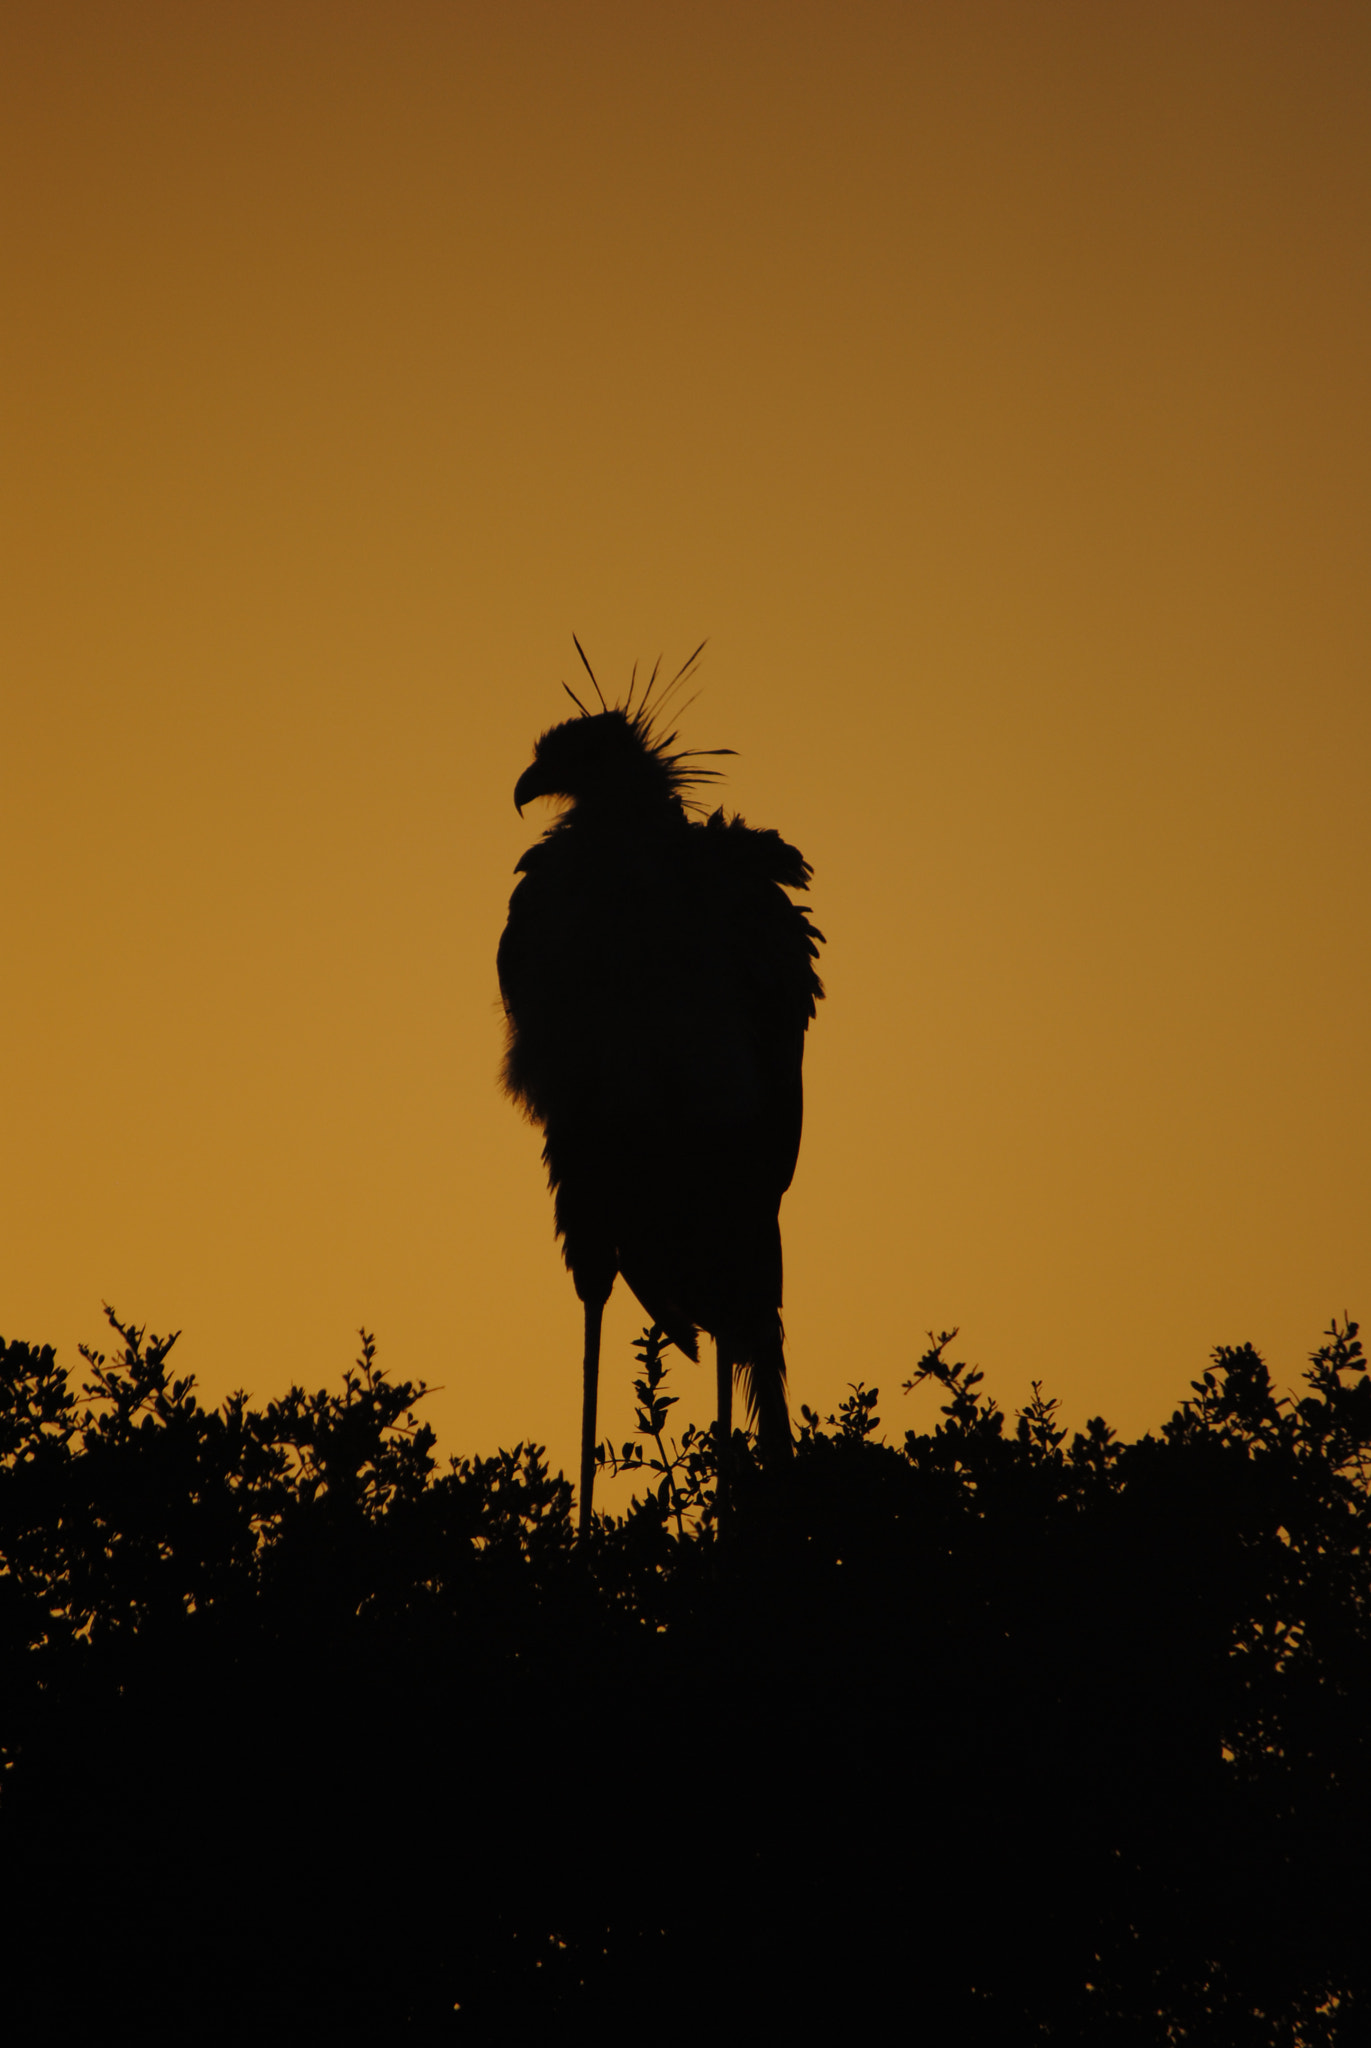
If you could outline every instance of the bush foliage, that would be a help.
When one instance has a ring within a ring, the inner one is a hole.
[[[825,1422],[806,1409],[791,1469],[764,1472],[738,1437],[728,1522],[716,1526],[714,1432],[669,1433],[671,1400],[657,1334],[641,1341],[637,1439],[603,1455],[593,1541],[573,1544],[570,1488],[532,1445],[439,1469],[417,1386],[387,1379],[369,1335],[341,1390],[207,1410],[170,1366],[174,1347],[111,1315],[113,1356],[87,1351],[80,1391],[49,1348],[5,1345],[0,1390],[0,1798],[9,2012],[27,2040],[97,2037],[115,2024],[190,2038],[518,2039],[575,2023],[677,2037],[763,2026],[812,2038],[898,2024],[931,2041],[1358,2042],[1368,2034],[1371,1388],[1355,1323],[1331,1327],[1297,1398],[1281,1398],[1252,1348],[1222,1348],[1160,1435],[1122,1444],[1099,1419],[1068,1442],[1040,1388],[1011,1425],[943,1334],[907,1373],[943,1389],[939,1425],[888,1444],[864,1384]],[[624,1471],[645,1493],[623,1506],[612,1479]]]

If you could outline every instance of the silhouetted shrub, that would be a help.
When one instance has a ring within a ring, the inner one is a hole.
[[[713,1432],[667,1436],[671,1398],[655,1333],[640,1344],[639,1437],[601,1460],[651,1489],[573,1546],[570,1489],[532,1446],[438,1469],[417,1386],[386,1379],[369,1336],[341,1391],[206,1411],[167,1367],[173,1346],[109,1316],[121,1347],[112,1361],[90,1351],[79,1396],[50,1350],[7,1345],[0,1380],[0,1838],[5,1862],[6,2008],[19,2039],[99,2038],[121,2028],[192,2038],[510,2039],[623,2014],[667,2037],[762,2028],[810,2037],[899,2026],[934,2041],[1356,2042],[1366,2030],[1371,1393],[1355,1323],[1329,1330],[1298,1400],[1279,1400],[1255,1351],[1223,1348],[1159,1437],[1122,1445],[1100,1420],[1068,1442],[1040,1388],[1012,1427],[940,1337],[913,1369],[945,1390],[940,1424],[893,1447],[878,1438],[877,1393],[860,1385],[826,1425],[807,1410],[791,1470],[761,1470],[740,1441],[729,1526],[715,1528]]]

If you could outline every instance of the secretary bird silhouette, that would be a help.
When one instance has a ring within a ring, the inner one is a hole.
[[[784,891],[806,890],[812,870],[795,847],[718,809],[705,820],[696,794],[720,775],[663,729],[672,695],[693,675],[700,648],[653,701],[656,667],[635,710],[636,668],[625,704],[608,706],[578,640],[574,642],[601,704],[595,714],[563,683],[579,715],[544,731],[513,793],[518,810],[537,796],[564,799],[563,812],[521,859],[496,962],[509,1032],[503,1086],[545,1135],[543,1156],[555,1202],[555,1227],[584,1312],[583,1403],[578,1530],[583,1541],[591,1525],[600,1341],[604,1306],[620,1273],[653,1322],[694,1361],[700,1328],[716,1340],[720,1498],[724,1503],[735,1372],[741,1372],[764,1463],[791,1455],[782,1323],[781,1199],[793,1177],[801,1137],[804,1036],[823,990],[814,965],[822,936]]]

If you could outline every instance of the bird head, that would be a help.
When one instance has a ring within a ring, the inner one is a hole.
[[[536,797],[561,797],[584,809],[682,806],[688,791],[717,775],[718,771],[687,765],[701,756],[693,750],[674,751],[677,733],[659,734],[655,725],[671,690],[692,672],[694,655],[653,706],[650,701],[656,671],[635,711],[631,685],[627,702],[592,714],[573,696],[580,715],[544,731],[534,746],[534,761],[517,782],[513,798],[518,810]],[[715,749],[714,754],[732,753],[732,749]]]
[[[561,797],[581,803],[632,801],[634,797],[659,798],[671,795],[669,764],[661,760],[624,710],[618,708],[565,721],[542,734],[534,746],[534,761],[519,779],[514,794],[517,809],[538,796]]]

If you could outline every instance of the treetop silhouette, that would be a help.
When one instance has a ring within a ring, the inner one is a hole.
[[[415,1384],[388,1380],[369,1337],[339,1390],[203,1409],[172,1345],[110,1315],[118,1350],[87,1353],[84,1392],[48,1348],[0,1345],[0,1849],[5,1873],[6,2003],[17,2039],[108,2033],[115,2022],[229,2042],[268,2030],[488,2041],[652,2002],[712,2028],[719,2009],[805,2031],[898,2024],[957,2041],[1358,2043],[1371,1997],[1364,1842],[1371,1817],[1371,1388],[1355,1323],[1330,1328],[1297,1396],[1282,1396],[1251,1346],[1221,1347],[1161,1433],[1126,1444],[1098,1419],[1070,1438],[1041,1389],[1008,1421],[945,1335],[896,1373],[943,1391],[936,1425],[883,1441],[877,1391],[858,1382],[834,1417],[804,1411],[792,1461],[763,1466],[738,1436],[728,1545],[716,1542],[718,1427],[673,1438],[663,1332],[643,1336],[638,1438],[603,1459],[650,1489],[573,1540],[571,1489],[533,1446],[440,1467]],[[738,1785],[721,1857],[715,1787]]]

